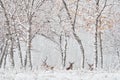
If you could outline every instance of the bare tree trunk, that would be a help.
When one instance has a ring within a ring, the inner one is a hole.
[[[102,38],[102,34],[103,33],[99,32],[99,38],[100,44],[100,48],[101,60],[101,68],[103,68],[103,51]]]
[[[0,46],[0,53],[2,53],[2,52],[4,45],[4,40],[3,38],[2,43]],[[1,57],[1,54],[0,55]]]
[[[26,68],[27,62],[27,54],[25,55],[24,64],[24,68]]]
[[[117,51],[118,61],[120,65],[120,54],[117,48]]]
[[[64,50],[64,64],[63,62],[64,68],[66,66],[66,62],[67,52],[67,48],[68,42],[67,44],[67,39],[65,39],[65,43]]]
[[[8,54],[7,49],[5,54],[4,61],[4,70],[6,67],[6,61]]]
[[[16,29],[15,22],[14,24],[14,28],[15,34],[17,41],[16,39],[18,50],[18,52],[20,60],[21,68],[23,67],[23,61],[21,48],[19,37]]]
[[[95,26],[95,68],[97,68],[98,64],[98,33],[99,21],[99,16],[97,16]],[[96,0],[96,11],[98,14],[99,10],[99,0]]]
[[[19,38],[17,36],[17,40],[18,52],[19,56],[21,65],[21,69],[23,66],[23,61],[21,48]]]
[[[77,17],[78,7],[79,0],[77,0],[76,10],[74,20],[72,23],[72,18],[70,14],[69,10],[65,1],[63,0],[62,1],[63,3],[65,8],[70,21],[72,27],[73,33],[73,37],[74,35],[75,39],[78,43],[79,44],[82,55],[82,59],[83,57],[82,62],[82,67],[84,70],[85,64],[85,54],[83,45],[81,40],[80,37],[78,37],[75,31],[76,17]]]
[[[99,6],[100,0],[96,0],[96,11],[98,14],[96,17],[95,30],[95,68],[99,67],[98,66],[98,37],[99,33],[98,28],[102,26],[100,26],[101,22],[100,24],[100,18],[102,14],[102,13],[104,10],[106,6],[107,0],[105,0],[104,6],[103,7],[101,11],[99,8]],[[100,40],[100,50],[103,50],[101,48],[102,44]],[[103,52],[100,53],[102,53],[101,56],[102,56],[101,60],[103,60]],[[102,64],[103,66],[103,61]],[[99,38],[100,38],[100,37],[99,36]]]
[[[98,62],[98,20],[96,18],[96,23],[95,36],[95,68],[97,68]]]
[[[63,53],[64,55],[63,51],[62,46],[62,35],[60,35],[59,43],[61,56],[62,64],[62,68],[64,68],[65,67],[63,63],[64,63]]]
[[[5,40],[4,46],[0,57],[0,69],[2,66],[2,64],[4,56],[5,56],[6,48],[8,44],[8,40]]]
[[[31,27],[29,26],[27,33],[27,47],[26,56],[28,68],[29,66],[31,70],[32,68],[31,55]]]
[[[66,65],[66,58],[67,54],[66,56],[67,46],[67,39],[65,39],[65,41],[64,50],[62,47],[62,35],[60,35],[60,42],[59,40],[60,45],[59,43],[60,47],[61,56],[62,64],[62,68],[64,69]]]
[[[32,65],[31,56],[31,27],[29,27],[27,33],[27,47],[26,52],[25,59],[24,62],[25,60],[24,65],[26,68],[27,66],[31,69],[32,69]]]
[[[13,47],[14,43],[13,45],[13,40],[11,36],[11,40],[10,38],[11,41],[10,46],[10,55],[11,61],[11,65],[14,69],[15,64],[14,63],[14,56]]]
[[[82,42],[79,38],[75,33],[73,33],[75,38],[77,41],[80,47],[82,54],[82,59],[83,57],[82,62],[82,67],[84,70],[85,64],[85,55],[84,48]]]

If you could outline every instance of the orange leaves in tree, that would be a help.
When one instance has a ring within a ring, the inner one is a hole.
[[[100,22],[98,30],[99,29],[101,31],[105,30],[110,29],[113,27],[114,23],[115,22],[111,19],[107,17],[103,16],[102,15],[99,21]]]
[[[112,28],[114,24],[114,23],[113,19],[110,18],[105,16],[101,16],[98,23],[98,30],[101,31],[107,30]],[[95,18],[93,18],[89,17],[88,19],[84,19],[85,23],[84,25],[85,27],[83,28],[87,29],[85,30],[90,32],[94,31],[96,26],[95,25],[95,21],[96,23]]]

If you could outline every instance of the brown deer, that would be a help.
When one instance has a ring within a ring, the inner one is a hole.
[[[74,62],[70,63],[72,62],[69,62],[69,67],[66,68],[66,70],[72,70],[73,68],[73,66]]]
[[[43,64],[41,65],[47,70],[53,70],[54,68],[54,67],[47,64],[47,56],[46,58],[43,62],[42,60]]]

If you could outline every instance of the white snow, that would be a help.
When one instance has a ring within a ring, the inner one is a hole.
[[[62,70],[46,71],[37,70],[39,71],[33,71],[19,70],[21,71],[15,70],[0,70],[0,80],[120,80],[120,72],[106,72],[92,71],[94,72],[88,71],[90,72],[86,71],[88,72],[83,71],[75,70],[68,71]]]

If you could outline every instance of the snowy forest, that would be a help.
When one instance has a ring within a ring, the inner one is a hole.
[[[88,72],[101,71],[119,71],[120,69],[120,12],[120,0],[0,0],[0,66],[1,70],[0,71],[0,76],[2,71],[12,70],[15,75],[14,70],[25,70],[32,71],[36,70],[43,71],[41,70],[48,71],[56,71],[54,70],[62,71],[84,71]],[[53,79],[42,79],[44,78],[38,79],[2,79],[3,80],[53,80]],[[61,79],[64,80],[95,80],[93,79],[79,79],[73,77],[73,79]],[[120,76],[119,78],[114,80],[120,80]],[[103,80],[101,79],[94,79],[97,80]],[[54,79],[54,80],[58,80],[59,79]],[[113,80],[115,79],[110,79]]]

